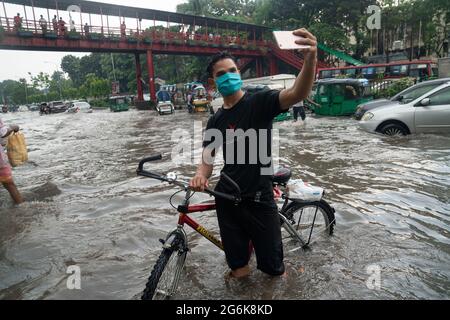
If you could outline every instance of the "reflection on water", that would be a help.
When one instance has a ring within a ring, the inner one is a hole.
[[[449,298],[450,226],[450,136],[428,135],[391,139],[365,133],[357,129],[356,122],[346,118],[308,118],[305,126],[293,126],[289,123],[278,124],[281,140],[281,163],[292,167],[295,176],[326,188],[328,201],[336,208],[337,225],[334,237],[310,251],[293,250],[287,243],[286,254],[287,278],[272,279],[257,271],[244,281],[224,280],[226,271],[224,255],[204,239],[189,231],[191,248],[182,280],[179,299],[348,299]],[[154,112],[137,112],[113,113],[100,111],[90,114],[40,116],[36,113],[21,113],[1,115],[5,123],[17,122],[24,130],[29,148],[30,163],[14,170],[14,179],[29,202],[13,208],[4,188],[0,192],[0,299],[133,299],[139,297],[152,266],[160,252],[159,239],[175,226],[177,219],[167,200],[177,190],[154,181],[136,178],[135,173],[137,163],[142,157],[158,153],[170,155],[173,145],[169,140],[176,129],[192,129],[194,119],[206,122],[207,116],[188,114],[180,110],[175,116],[158,117]],[[153,165],[160,171],[176,171],[187,178],[194,173],[195,167],[189,164],[177,166],[168,161]],[[75,264],[81,268],[81,290],[67,290],[67,267]],[[373,291],[367,287],[369,266],[377,266],[381,272],[381,288]],[[219,230],[213,213],[200,213],[195,218],[213,231]]]

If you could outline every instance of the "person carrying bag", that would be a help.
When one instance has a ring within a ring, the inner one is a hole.
[[[12,133],[20,131],[18,125],[12,125],[9,127],[3,124],[3,123],[0,117],[0,183],[9,193],[11,197],[16,204],[19,204],[23,202],[23,199],[15,184],[12,176],[12,172],[10,164],[8,158],[3,149],[3,143],[5,139],[1,138],[8,138]]]
[[[22,165],[28,161],[28,155],[27,148],[24,136],[22,132],[14,132],[8,137],[7,148],[7,153],[9,161],[12,167],[16,167]]]

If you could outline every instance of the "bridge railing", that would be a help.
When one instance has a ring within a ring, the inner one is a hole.
[[[66,22],[53,24],[54,23],[46,21],[46,30],[41,26],[38,20],[22,19],[20,24],[15,23],[14,18],[7,18],[0,16],[0,24],[6,33],[29,37],[66,38],[78,39],[107,40],[128,40],[131,42],[142,42],[147,44],[158,43],[178,45],[205,46],[211,46],[219,48],[230,48],[256,50],[260,48],[270,48],[271,41],[250,39],[245,37],[224,35],[213,33],[201,33],[173,32],[168,29],[164,30],[149,29],[143,30],[136,28],[124,28],[106,25],[108,26],[87,25],[87,30],[86,25]]]

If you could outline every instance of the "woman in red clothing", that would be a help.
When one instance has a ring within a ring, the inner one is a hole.
[[[12,175],[11,167],[8,162],[7,157],[3,149],[2,143],[0,145],[0,183],[6,188],[14,202],[18,204],[22,203],[23,201],[22,197],[17,188],[13,180]],[[0,139],[9,136],[13,132],[19,131],[19,127],[17,125],[13,125],[8,128],[3,123],[0,118]]]

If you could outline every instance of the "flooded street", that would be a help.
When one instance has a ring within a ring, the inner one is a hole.
[[[195,166],[189,164],[178,166],[169,161],[172,148],[171,135],[177,129],[186,129],[193,133],[193,120],[202,120],[205,125],[209,115],[190,115],[185,111],[177,111],[176,115],[160,117],[153,112],[131,110],[123,113],[96,111],[91,114],[61,114],[45,116],[30,112],[1,114],[5,124],[18,123],[24,131],[29,150],[29,163],[13,171],[15,182],[29,202],[14,208],[4,188],[0,189],[0,299],[135,299],[139,297],[150,271],[159,255],[161,246],[158,240],[176,226],[177,215],[169,204],[169,197],[178,190],[153,180],[136,177],[137,162],[146,156],[163,153],[166,161],[155,163],[152,167],[161,172],[176,171],[187,179],[195,173]],[[326,199],[336,210],[337,223],[334,237],[308,251],[290,250],[289,244],[285,246],[286,278],[270,279],[258,271],[253,271],[251,277],[243,281],[224,280],[227,269],[224,254],[188,228],[190,248],[177,299],[450,299],[450,136],[424,135],[395,139],[369,134],[358,129],[356,121],[348,118],[320,118],[308,117],[305,126],[293,126],[290,122],[274,125],[280,129],[281,164],[292,167],[294,176],[326,189]],[[68,290],[67,285],[67,267],[75,264],[81,268],[81,290]],[[212,231],[218,231],[215,213],[200,213],[193,217]],[[380,271],[380,289],[367,286],[372,269]],[[178,204],[181,199],[178,195],[173,201]],[[216,166],[215,175],[219,173],[220,166]],[[195,196],[200,201],[207,196]]]

